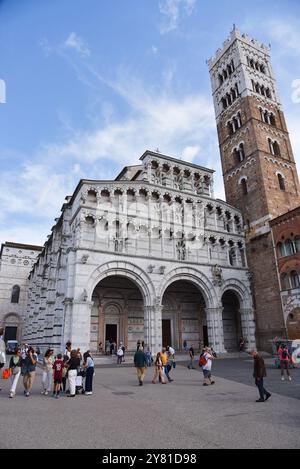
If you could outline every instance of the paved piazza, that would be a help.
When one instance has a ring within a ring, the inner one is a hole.
[[[45,448],[155,448],[178,449],[225,448],[300,448],[299,426],[300,422],[300,370],[293,370],[293,383],[280,382],[280,372],[271,366],[271,361],[267,359],[268,375],[266,386],[272,393],[270,401],[260,404],[254,402],[258,396],[257,389],[251,384],[252,360],[223,359],[215,362],[216,385],[206,388],[202,386],[202,373],[197,370],[189,370],[180,362],[173,373],[175,381],[165,386],[151,383],[154,368],[149,368],[143,388],[138,386],[135,369],[128,366],[118,368],[114,365],[97,368],[94,380],[94,395],[89,397],[80,395],[72,399],[62,397],[58,400],[40,395],[41,372],[39,370],[32,395],[28,398],[23,397],[20,381],[17,398],[8,399],[8,383],[2,380],[0,398],[1,427],[0,432],[0,448]]]

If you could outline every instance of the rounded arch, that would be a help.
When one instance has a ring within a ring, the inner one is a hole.
[[[119,276],[127,278],[133,281],[141,291],[145,306],[150,306],[152,303],[155,296],[155,290],[151,280],[147,274],[139,267],[132,263],[128,262],[112,261],[113,262],[108,262],[98,267],[91,275],[88,281],[87,288],[88,299],[91,300],[95,287],[105,278],[113,276]]]
[[[165,292],[170,285],[175,282],[181,280],[189,281],[199,288],[204,298],[207,308],[212,308],[217,307],[217,296],[213,285],[211,281],[201,272],[195,269],[190,268],[188,269],[180,267],[171,271],[165,275],[164,280],[157,295],[159,296],[161,302]]]
[[[252,298],[250,289],[242,282],[236,279],[227,279],[222,286],[221,291],[221,299],[227,291],[231,291],[235,293],[236,293],[240,303],[240,308],[243,309],[252,309],[253,305],[252,302]]]

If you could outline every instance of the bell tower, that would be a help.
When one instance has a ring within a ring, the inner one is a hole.
[[[243,34],[235,26],[229,37],[213,58],[208,61],[212,87],[226,197],[227,202],[241,210],[243,215],[247,238],[247,256],[252,276],[254,300],[256,309],[256,329],[260,346],[265,348],[269,345],[268,340],[279,335],[286,335],[281,304],[276,264],[269,221],[295,208],[300,205],[299,182],[291,145],[271,63],[270,48]]]

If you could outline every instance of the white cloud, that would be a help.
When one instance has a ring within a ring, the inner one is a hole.
[[[66,48],[70,48],[75,50],[83,57],[89,57],[90,55],[90,51],[88,47],[85,43],[83,39],[76,34],[75,32],[71,32],[68,37],[64,43],[64,47]]]
[[[180,19],[184,16],[190,16],[194,11],[196,6],[197,0],[162,0],[159,4],[159,9],[162,14],[165,18],[165,21],[161,24],[160,29],[161,34],[165,34],[177,29],[179,25]]]

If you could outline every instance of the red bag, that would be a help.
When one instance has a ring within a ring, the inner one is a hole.
[[[207,363],[207,361],[204,355],[201,355],[199,359],[199,366],[202,367],[206,365]]]
[[[9,368],[4,368],[2,374],[2,378],[5,379],[9,379],[10,375],[11,377],[11,372]]]

